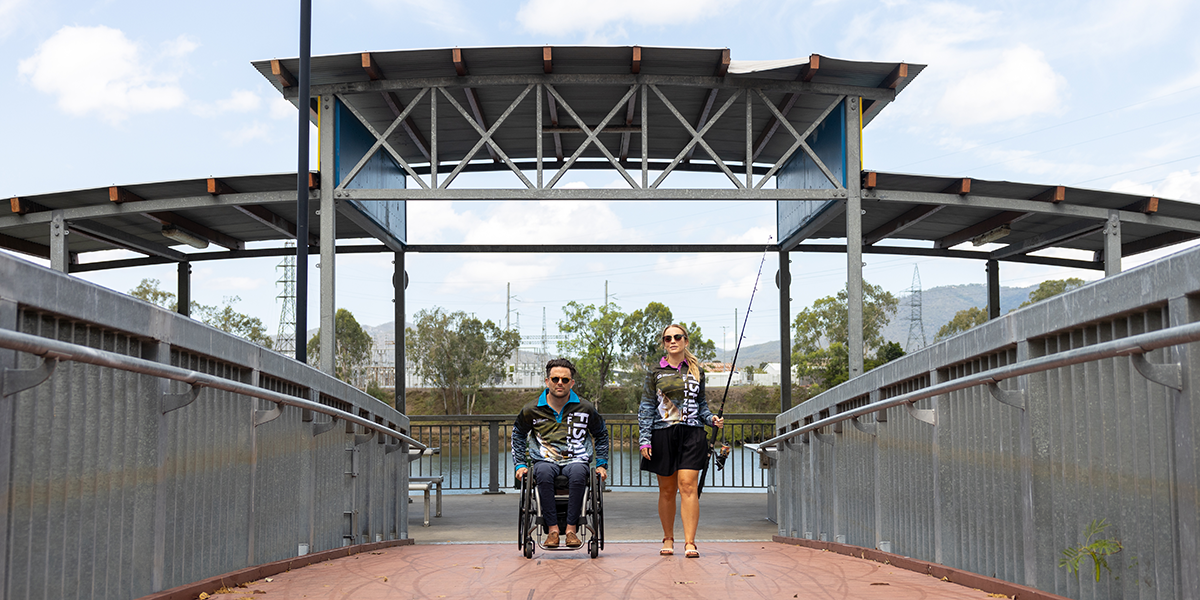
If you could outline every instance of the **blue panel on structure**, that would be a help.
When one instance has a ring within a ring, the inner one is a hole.
[[[845,115],[844,102],[834,109],[805,141],[825,166],[844,188],[846,184],[846,160]],[[836,185],[830,181],[806,153],[800,150],[780,169],[777,178],[777,189],[838,189]],[[811,220],[836,201],[832,200],[777,201],[777,222],[779,238],[781,242],[797,232]]]
[[[339,184],[371,148],[376,139],[340,101],[335,101],[334,128],[334,178]],[[360,171],[344,187],[348,189],[406,189],[406,175],[399,165],[382,147],[377,149]],[[404,201],[358,201],[350,200],[350,204],[362,215],[383,231],[372,233],[378,235],[389,235],[402,244],[406,242],[406,206]]]

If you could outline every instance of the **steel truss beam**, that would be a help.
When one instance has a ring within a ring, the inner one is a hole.
[[[629,245],[601,244],[597,245],[410,245],[405,247],[404,253],[530,253],[659,253],[663,252],[684,253],[762,253],[764,245]],[[910,247],[870,246],[863,249],[864,254],[943,257],[987,261],[991,256],[986,252]],[[200,252],[187,254],[186,259],[190,262],[248,258],[276,257],[294,254],[294,248],[264,248],[226,252]],[[71,273],[163,264],[175,262],[158,256],[78,264],[72,264]],[[1015,255],[1004,260],[1009,262],[1095,270],[1103,270],[1103,263],[1048,257]],[[837,244],[801,244],[791,248],[789,252],[812,253],[846,253],[846,246]],[[384,245],[343,245],[336,249],[337,254],[367,254],[393,252],[391,248]],[[778,252],[779,245],[768,246],[767,251]],[[318,252],[318,247],[310,247],[311,252]]]
[[[227,194],[215,196],[205,194],[201,195],[118,204],[110,203],[60,209],[66,220],[93,219],[167,211],[174,211],[243,205],[278,204],[295,204],[295,191],[281,191],[275,192]],[[52,219],[53,211],[43,211],[20,215],[0,217],[0,229],[36,223],[49,223]],[[310,191],[310,199],[319,199],[318,194],[314,191]]]
[[[1110,208],[1061,203],[1049,203],[1033,200],[980,196],[969,194],[964,195],[880,190],[863,190],[862,195],[865,200],[893,201],[911,204],[929,204],[989,209],[1003,211],[1049,214],[1100,221],[1107,221]],[[1121,222],[1147,225],[1159,228],[1169,228],[1183,232],[1200,233],[1200,222],[1183,219],[1123,210],[1118,210]]]
[[[524,75],[507,75],[396,79],[322,85],[314,85],[311,89],[311,96],[369,93],[430,88],[446,88],[517,87],[536,84],[583,86],[611,86],[626,87],[655,84],[660,86],[705,88],[726,90],[739,89],[760,89],[764,91],[816,95],[861,97],[870,100],[895,101],[895,89],[797,81],[786,81],[738,77],[645,75],[528,74]],[[296,99],[298,92],[293,86],[281,90],[285,98]]]
[[[836,200],[845,199],[845,190],[751,189],[732,190],[710,189],[661,189],[616,189],[532,189],[526,190],[512,189],[392,190],[341,190],[339,197],[367,201],[405,200],[410,201],[430,200],[453,201],[537,201],[560,200],[581,201],[588,200],[611,201],[631,201],[635,200],[658,201],[706,201]]]
[[[415,80],[404,80],[398,88],[389,80],[377,79],[363,87],[353,83],[329,87],[336,97],[376,139],[372,146],[336,186],[341,193],[381,148],[424,190],[448,189],[459,174],[467,170],[484,170],[471,163],[480,149],[487,148],[495,163],[503,163],[529,189],[543,190],[554,188],[589,148],[595,148],[606,161],[599,164],[617,171],[631,188],[658,188],[677,167],[689,164],[697,147],[703,148],[712,160],[705,170],[716,170],[725,174],[736,189],[761,188],[798,151],[802,150],[838,190],[843,186],[804,141],[850,93],[859,96],[878,95],[879,89],[848,86],[812,87],[812,83],[757,80],[738,80],[734,86],[723,77],[599,76],[512,76],[473,78],[465,74],[465,65],[458,61],[460,77],[454,79],[418,80],[440,84],[423,87],[412,85]],[[740,169],[754,174],[755,144],[750,138],[753,127],[753,97],[765,105],[772,116],[773,129],[785,128],[795,140],[789,149],[754,183],[752,174],[743,181],[704,138],[743,94],[745,98],[746,157]],[[651,90],[691,137],[652,183],[647,181],[648,168],[647,92]],[[535,184],[522,173],[522,166],[507,155],[495,139],[496,132],[534,90],[537,116],[533,133],[537,138],[535,162],[537,173]],[[437,100],[442,96],[480,137],[473,147],[456,162],[449,175],[439,183],[437,148],[438,133]],[[626,85],[625,93],[599,122],[591,127],[570,105],[555,87],[562,84],[616,87]],[[423,147],[421,152],[430,162],[426,169],[418,170],[387,140],[400,127],[410,128],[412,111],[428,96],[430,105],[431,141],[427,153]],[[524,88],[498,119],[487,128],[476,102],[469,112],[449,91],[461,87],[472,101],[477,88],[501,83],[524,84]],[[804,92],[832,96],[832,100],[802,134],[765,94],[782,86],[794,97]],[[389,103],[396,117],[384,131],[379,131],[351,101],[353,94],[390,94],[392,89],[416,89],[416,97],[400,111],[398,102]],[[708,88],[708,102],[695,128],[661,89],[659,85],[691,85]],[[629,137],[638,132],[642,137],[642,177],[640,182],[625,168],[629,161]],[[546,183],[541,175],[545,159],[541,138],[549,133],[554,139],[554,156],[561,164]],[[562,135],[577,134],[586,136],[569,157],[564,158]],[[615,154],[597,137],[602,133],[622,133],[620,145]],[[719,92],[731,91],[722,106],[709,116]],[[632,121],[640,91],[643,123],[636,125]],[[562,127],[559,121],[559,108],[575,121],[575,127]],[[541,97],[546,97],[551,126],[543,126]],[[624,109],[624,124],[612,123]]]

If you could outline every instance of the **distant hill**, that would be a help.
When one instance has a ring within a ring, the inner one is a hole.
[[[927,344],[932,344],[939,329],[953,318],[958,311],[974,307],[986,308],[986,286],[982,284],[966,284],[951,286],[943,286],[924,290],[922,294],[922,322]],[[912,309],[910,294],[899,296],[900,301],[896,314],[883,331],[885,340],[897,342],[903,347],[908,343]],[[780,361],[779,340],[742,347],[739,352],[738,363],[743,366]],[[1027,300],[1029,295],[1037,286],[1020,288],[1002,287],[1000,296],[1001,314],[1007,313]],[[395,321],[391,321],[375,326],[361,325],[374,339],[383,336],[391,337],[395,329]],[[532,361],[537,359],[536,353],[520,351],[520,361]],[[733,358],[733,350],[726,353],[718,351],[717,360],[728,361]],[[309,338],[317,332],[315,328],[309,331]]]
[[[986,284],[967,284],[965,285],[935,287],[922,292],[921,318],[926,342],[931,345],[939,329],[952,319],[958,311],[974,307],[978,307],[986,310]],[[903,348],[907,345],[912,317],[912,299],[910,293],[899,297],[900,302],[896,313],[891,322],[883,330],[885,340],[898,342]],[[1028,299],[1029,295],[1037,286],[1015,288],[1002,286],[1000,290],[1000,313],[1004,314],[1016,308]],[[920,340],[915,340],[913,350],[917,349]]]
[[[958,311],[973,307],[986,308],[986,284],[966,284],[962,285],[937,287],[923,291],[921,316],[927,344],[932,344],[939,329],[951,320]],[[911,295],[906,294],[899,297],[900,302],[896,314],[883,331],[885,340],[897,342],[903,347],[907,345],[912,313]],[[756,365],[762,362],[780,362],[779,340],[769,342],[741,348],[738,360],[739,365]],[[1000,301],[1001,315],[1006,313],[1028,300],[1029,293],[1038,286],[1031,286],[1023,288],[1001,287]],[[734,352],[730,351],[727,357],[718,352],[718,360],[731,360]]]

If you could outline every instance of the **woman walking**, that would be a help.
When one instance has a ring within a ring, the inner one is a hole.
[[[689,558],[700,557],[695,539],[699,518],[698,476],[708,458],[705,424],[721,428],[724,421],[710,412],[706,402],[704,378],[695,355],[688,350],[689,338],[684,326],[675,324],[665,328],[660,338],[667,355],[649,370],[639,410],[641,469],[656,473],[659,488],[658,509],[664,537],[660,555],[672,555],[674,551],[674,527],[676,512],[676,495],[680,497],[679,505],[684,530],[685,556]]]

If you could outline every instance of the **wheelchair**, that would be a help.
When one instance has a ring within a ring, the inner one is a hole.
[[[541,513],[538,490],[531,469],[518,483],[521,491],[519,512],[518,543],[525,558],[532,558],[537,547],[547,551],[572,551],[586,548],[590,558],[596,558],[604,547],[603,508],[603,481],[593,468],[589,476],[577,533],[583,543],[577,548],[568,547],[564,543],[556,548],[547,548],[542,545],[543,536],[549,533],[549,528],[545,523]],[[566,475],[557,475],[555,479],[555,505],[557,512],[557,522],[564,527],[567,521],[568,483]]]

